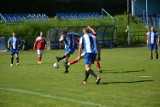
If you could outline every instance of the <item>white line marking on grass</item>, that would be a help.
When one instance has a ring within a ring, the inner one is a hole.
[[[141,76],[139,77],[148,78],[153,76]]]
[[[48,94],[44,94],[36,92],[24,90],[19,89],[7,88],[0,88],[0,90],[10,91],[20,93],[26,94],[39,96],[47,98],[56,99],[64,100],[65,101],[77,103],[81,104],[85,104],[95,106],[101,107],[105,107],[107,106],[103,105],[91,102],[76,100],[77,99],[63,98],[65,97],[52,96]]]

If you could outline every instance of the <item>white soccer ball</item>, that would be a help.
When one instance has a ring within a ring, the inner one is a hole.
[[[58,63],[54,63],[53,67],[58,69],[59,68],[59,64]]]

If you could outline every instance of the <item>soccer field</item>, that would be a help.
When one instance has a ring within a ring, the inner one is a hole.
[[[84,75],[85,70],[84,65],[83,59],[78,63],[72,66],[70,66],[68,74],[63,74],[64,70],[63,61],[59,62],[60,68],[58,69],[53,68],[53,63],[56,63],[55,55],[63,55],[64,51],[62,50],[56,50],[48,51],[46,50],[43,56],[42,63],[41,65],[37,64],[37,56],[36,51],[26,51],[20,52],[20,66],[16,66],[10,67],[10,56],[9,52],[5,53],[0,53],[0,107],[160,107],[160,59],[156,60],[154,54],[154,59],[150,61],[149,52],[147,47],[138,47],[136,48],[124,48],[106,49],[102,49],[101,66],[104,73],[99,73],[94,64],[92,67],[96,74],[102,77],[100,85],[95,85],[95,79],[91,76],[89,77],[87,85],[83,85],[82,82]],[[70,60],[78,56],[77,49],[74,55],[70,56]]]

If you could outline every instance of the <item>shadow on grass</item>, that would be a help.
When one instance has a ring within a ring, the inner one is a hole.
[[[125,82],[104,82],[101,84],[123,84],[134,83],[138,83],[149,82],[153,82],[155,80],[138,80],[136,81],[131,81],[127,82],[129,81]]]
[[[107,73],[129,73],[138,72],[142,72],[146,70],[132,70],[122,71],[110,70],[103,70],[103,72]],[[112,71],[113,71],[114,72],[112,72]]]

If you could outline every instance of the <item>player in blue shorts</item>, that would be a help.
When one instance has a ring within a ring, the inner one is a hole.
[[[19,66],[19,51],[20,41],[19,37],[17,37],[15,32],[13,32],[12,35],[13,36],[9,38],[8,43],[8,48],[10,48],[11,60],[11,65],[9,66],[13,66],[14,56],[15,54],[16,59],[16,63],[17,61],[16,65]]]
[[[80,38],[79,45],[79,49],[78,54],[79,52],[78,59],[79,60],[81,59],[82,49],[84,46],[84,59],[86,71],[85,73],[85,77],[83,81],[83,84],[87,84],[87,80],[90,74],[94,77],[95,77],[96,81],[96,84],[100,84],[99,83],[101,79],[99,76],[97,76],[91,68],[91,66],[94,62],[96,58],[96,56],[97,56],[97,60],[100,61],[101,57],[100,56],[100,48],[98,44],[98,42],[95,36],[90,33],[89,34],[89,29],[85,28],[83,30],[84,35]],[[97,55],[98,54],[98,57]]]
[[[156,59],[158,59],[158,52],[159,38],[158,34],[155,30],[154,27],[151,27],[151,32],[148,33],[148,42],[147,43],[149,44],[147,44],[149,48],[150,52],[150,58],[152,61],[153,57],[153,50],[155,50],[156,55]]]
[[[64,55],[60,57],[56,56],[56,58],[58,62],[63,59],[65,60],[65,65],[68,63],[68,58],[69,58],[71,54],[73,54],[75,50],[75,46],[74,37],[77,36],[75,33],[64,31],[62,31],[62,36],[60,37],[59,42],[62,42],[62,40],[65,45],[65,54]],[[64,73],[68,73],[68,68],[69,67],[65,66],[65,71]]]

